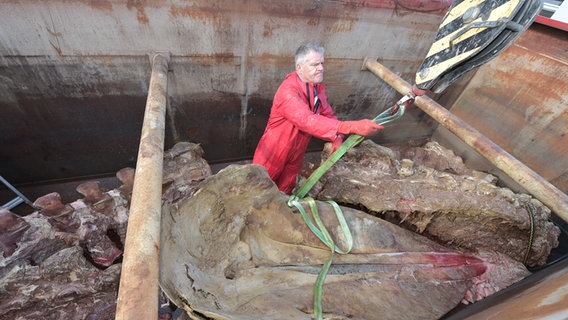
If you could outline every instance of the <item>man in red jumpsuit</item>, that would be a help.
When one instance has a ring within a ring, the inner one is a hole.
[[[275,94],[271,111],[265,131],[259,142],[252,163],[264,165],[269,175],[281,191],[290,195],[295,186],[297,176],[301,168],[305,152],[311,137],[314,136],[320,139],[332,142],[332,153],[343,143],[343,134],[357,134],[363,136],[372,135],[384,127],[368,119],[356,121],[339,121],[328,102],[323,81],[324,65],[324,48],[316,44],[301,45],[297,50],[295,56],[295,71],[287,75]]]

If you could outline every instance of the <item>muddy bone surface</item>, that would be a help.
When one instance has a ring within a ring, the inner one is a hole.
[[[359,147],[352,149],[328,171],[314,188],[311,195],[319,199],[331,199],[343,204],[364,208],[368,212],[435,240],[452,248],[471,252],[494,251],[505,254],[513,259],[532,267],[545,264],[551,250],[557,246],[560,230],[549,220],[551,213],[541,202],[526,194],[513,193],[510,189],[497,186],[498,180],[492,175],[467,168],[460,157],[435,142],[430,142],[422,147],[408,148],[387,148],[366,140]]]
[[[325,317],[332,319],[364,319],[380,314],[382,319],[437,319],[461,303],[473,303],[513,284],[529,274],[523,262],[535,265],[544,263],[551,249],[558,245],[559,229],[547,220],[551,212],[532,197],[498,187],[493,176],[466,168],[459,157],[433,142],[421,148],[389,149],[367,142],[347,154],[342,163],[338,162],[313,190],[312,195],[321,200],[332,199],[340,203],[354,238],[353,251],[347,255],[336,255],[324,285],[322,304]],[[330,254],[328,249],[310,230],[297,212],[287,207],[288,196],[279,192],[262,167],[254,165],[232,165],[205,180],[193,195],[163,206],[162,288],[172,300],[195,318],[234,319],[310,319],[313,315],[313,287],[319,271]],[[318,201],[317,205],[325,224],[340,247],[346,243],[330,205]],[[529,202],[533,210],[533,234],[527,207]],[[461,230],[478,232],[472,235],[458,237]],[[443,222],[434,229],[436,218],[445,215]],[[309,166],[303,169],[306,175],[315,168]],[[481,236],[482,246],[472,241]],[[530,250],[528,244],[532,235]]]
[[[459,157],[433,142],[420,148],[387,148],[366,141],[335,164],[312,190],[322,219],[339,247],[346,243],[332,208],[321,200],[333,199],[340,204],[353,237],[353,250],[348,255],[336,255],[323,287],[322,306],[325,319],[368,319],[380,314],[382,319],[437,319],[458,305],[477,301],[530,275],[525,265],[542,265],[558,242],[559,231],[549,220],[550,210],[531,197],[498,187],[493,176],[466,168]],[[161,262],[161,299],[170,299],[192,319],[310,319],[313,315],[313,289],[318,274],[331,252],[309,229],[299,214],[287,205],[288,197],[279,191],[261,166],[249,164],[229,166],[213,175],[199,144],[183,142],[166,151],[164,157]],[[102,190],[96,181],[80,184],[76,189],[83,197],[71,203],[62,203],[57,193],[48,194],[34,201],[41,210],[22,218],[6,210],[0,211],[0,319],[114,319],[123,247],[134,175],[134,169],[126,168],[116,174],[122,185],[114,190]],[[531,204],[534,221],[531,247],[526,255],[531,228],[527,204]],[[314,167],[308,165],[303,171],[306,176]],[[172,314],[161,314],[161,319],[171,318]]]

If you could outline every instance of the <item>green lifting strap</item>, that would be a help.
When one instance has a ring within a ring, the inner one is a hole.
[[[333,201],[326,201],[333,207],[345,238],[347,242],[347,250],[342,250],[336,246],[331,236],[327,230],[320,217],[318,212],[316,203],[314,199],[310,197],[299,199],[293,195],[289,199],[288,204],[290,207],[295,206],[300,212],[304,220],[314,234],[329,248],[331,252],[330,256],[323,266],[319,273],[314,286],[314,314],[318,320],[323,320],[323,312],[321,302],[323,291],[323,284],[331,265],[333,258],[335,252],[342,254],[346,254],[350,252],[353,246],[353,240],[352,235],[348,227],[345,219],[339,206]],[[303,207],[303,202],[307,203],[309,207],[316,225],[311,220]]]
[[[350,149],[362,141],[364,137],[357,135],[351,135],[307,180],[294,194],[290,196],[288,203],[288,207],[296,207],[301,214],[304,220],[310,229],[331,251],[330,256],[323,266],[319,273],[314,286],[314,314],[317,320],[323,320],[323,313],[321,302],[323,291],[323,284],[331,265],[333,258],[335,252],[342,254],[346,254],[350,252],[353,246],[353,238],[339,205],[333,201],[327,201],[334,209],[342,231],[347,242],[347,250],[342,250],[336,246],[331,236],[325,227],[319,215],[316,204],[314,199],[310,197],[305,197],[313,186],[330,167],[334,164]],[[392,107],[384,111],[372,121],[382,125],[397,119],[403,116],[407,103],[412,102],[415,98],[409,94],[401,99]],[[307,203],[312,214],[315,224],[311,220],[303,207],[303,203]]]
[[[307,194],[321,177],[334,164],[350,149],[364,140],[364,137],[357,135],[352,135],[347,139],[346,139],[338,149],[326,159],[322,165],[315,170],[305,182],[294,194],[300,199],[304,198]],[[405,96],[394,106],[384,111],[372,120],[375,122],[382,125],[402,117],[405,111],[405,105],[406,101],[404,101]]]

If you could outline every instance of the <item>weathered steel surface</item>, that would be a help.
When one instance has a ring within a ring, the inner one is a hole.
[[[377,86],[368,75],[359,71],[361,57],[375,54],[390,62],[391,67],[406,78],[412,78],[435,34],[438,24],[450,1],[385,0],[363,1],[209,1],[80,1],[56,0],[52,1],[1,1],[0,6],[0,118],[1,136],[0,165],[6,178],[15,184],[109,173],[134,164],[150,71],[146,55],[153,50],[167,50],[171,53],[166,134],[166,147],[183,140],[202,144],[208,161],[212,163],[251,157],[266,123],[273,95],[285,75],[293,69],[293,54],[299,43],[309,41],[322,42],[326,48],[326,79],[329,99],[340,118],[373,117],[398,98],[389,86]],[[435,124],[415,113],[391,127],[389,133],[377,138],[390,143],[431,136]]]
[[[116,319],[155,319],[158,312],[159,274],[159,261],[161,206],[163,173],[162,175],[165,128],[165,120],[167,97],[169,54],[160,53],[151,56],[152,70],[141,136],[129,215],[117,304]]]
[[[328,96],[340,120],[374,116],[400,98],[398,93],[387,85],[377,84],[372,74],[359,71],[361,58],[365,56],[380,57],[382,64],[410,82],[428,49],[449,2],[397,1],[229,1],[150,1],[139,3],[112,1],[3,1],[0,5],[0,137],[0,168],[3,176],[16,185],[113,173],[123,167],[134,166],[149,78],[148,52],[157,48],[172,51],[166,127],[166,147],[183,140],[201,144],[210,163],[250,158],[266,123],[273,95],[284,76],[292,70],[292,54],[299,43],[309,40],[322,42],[326,47],[326,77]],[[563,190],[568,191],[566,120],[566,90],[567,33],[534,24],[503,57],[481,68],[471,85],[462,83],[449,88],[445,96],[461,99],[455,104],[448,102],[454,112]],[[381,143],[398,143],[430,137],[438,124],[414,108],[403,118],[390,125],[374,139]],[[310,150],[321,148],[321,142],[314,138]],[[503,126],[493,120],[508,117]]]
[[[495,59],[480,68],[472,78],[458,99],[449,107],[452,112],[474,127],[515,157],[566,193],[568,193],[568,120],[568,53],[568,33],[549,27],[534,24],[519,40]],[[475,155],[467,152],[463,154],[467,161],[473,159]],[[453,149],[460,149],[459,145]]]
[[[0,61],[0,144],[0,167],[10,182],[34,182],[51,179],[59,179],[82,175],[94,175],[107,172],[118,165],[133,166],[143,117],[145,96],[147,92],[150,71],[147,57],[105,57],[104,62],[94,57],[70,57],[62,61],[48,61],[41,57],[2,57]]]
[[[568,222],[568,196],[531,169],[515,158],[472,126],[447,110],[427,96],[416,96],[415,104],[471,147],[482,155],[498,168],[502,170],[527,190],[536,198],[548,206],[553,211],[564,220]],[[366,59],[363,65],[402,94],[406,94],[412,91],[412,86],[392,72],[373,59]]]

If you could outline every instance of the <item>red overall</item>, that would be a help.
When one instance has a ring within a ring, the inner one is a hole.
[[[263,135],[260,140],[254,155],[253,163],[263,165],[267,170],[270,177],[277,185],[279,189],[287,194],[291,193],[295,185],[297,176],[301,168],[305,152],[312,135],[323,140],[332,141],[336,138],[340,122],[335,116],[331,107],[327,101],[325,90],[325,84],[316,84],[317,96],[321,104],[314,114],[314,103],[313,84],[309,83],[309,96],[306,88],[306,83],[301,81],[295,71],[288,74],[276,92],[267,125]]]

